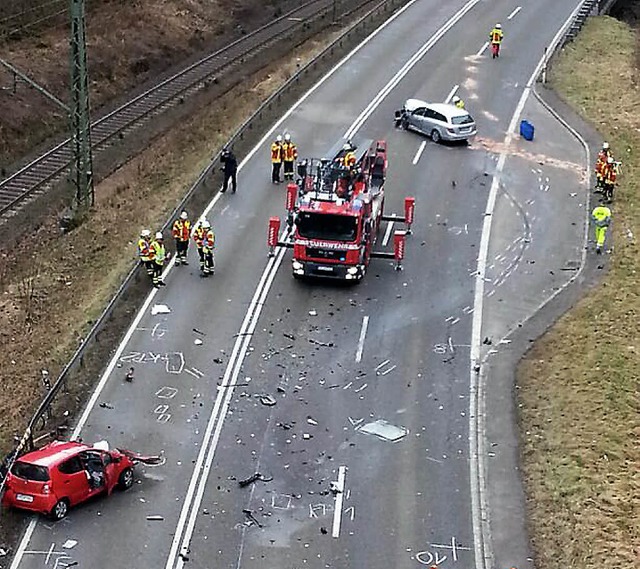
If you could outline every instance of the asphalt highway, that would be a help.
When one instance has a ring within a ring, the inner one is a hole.
[[[478,2],[417,0],[359,49],[283,119],[276,132],[290,131],[302,156],[321,156],[344,136],[386,139],[390,148],[385,213],[401,213],[404,195],[416,196],[417,216],[401,273],[388,260],[375,260],[362,284],[351,287],[294,281],[290,269],[290,252],[283,250],[267,261],[266,230],[269,215],[284,215],[284,187],[270,184],[269,137],[241,167],[238,193],[219,196],[208,215],[217,234],[216,273],[212,279],[200,279],[193,250],[188,267],[173,267],[166,276],[167,287],[152,293],[100,384],[99,391],[79,421],[78,432],[86,442],[107,438],[111,444],[149,453],[165,452],[162,466],[140,468],[134,489],[75,509],[63,523],[32,523],[11,568],[61,567],[78,560],[78,567],[158,568],[349,567],[485,567],[492,559],[493,543],[505,544],[522,527],[511,527],[491,537],[491,496],[483,496],[477,477],[492,454],[469,444],[478,425],[470,373],[477,294],[477,273],[485,218],[493,216],[481,306],[482,357],[489,356],[509,330],[532,314],[545,299],[568,281],[582,255],[586,201],[582,185],[584,157],[580,144],[536,102],[530,99],[522,110],[537,127],[535,142],[504,147],[505,135],[525,87],[544,50],[577,3],[546,0],[521,6],[515,1]],[[480,136],[470,145],[437,145],[419,135],[394,129],[393,112],[409,96],[441,102],[457,91],[478,123]],[[491,26],[501,20],[506,38],[501,59],[493,62],[483,47]],[[528,560],[498,552],[496,557],[525,568]],[[486,212],[493,182],[498,188],[494,211]],[[262,477],[244,487],[238,483],[256,473]],[[378,249],[392,231],[382,226]],[[134,383],[123,381],[128,368],[134,367]],[[79,542],[71,550],[61,547],[68,538]]]

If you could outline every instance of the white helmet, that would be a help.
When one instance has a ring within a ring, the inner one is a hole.
[[[610,156],[609,158],[608,156],[607,163],[609,164],[613,164],[614,162],[614,158]]]
[[[290,141],[291,139],[291,135],[288,133],[287,132],[284,136],[285,141]]]
[[[351,147],[349,143],[348,142],[343,145],[343,150],[348,151],[352,148]]]
[[[609,144],[608,142],[604,142],[602,146],[603,151],[604,150],[608,150],[609,148]]]
[[[454,96],[452,99],[452,103],[454,104],[460,102],[460,100],[461,100],[459,96]]]
[[[205,229],[210,229],[211,225],[209,221],[205,219],[202,223],[202,227]]]
[[[282,135],[277,135],[276,140],[278,142],[282,142],[283,138],[282,140]]]
[[[495,26],[496,29],[502,29],[502,27],[500,23],[497,23]]]
[[[161,232],[157,232],[155,236],[155,239],[158,240],[162,240],[163,238],[163,234]]]
[[[180,219],[185,220],[189,219],[188,218],[188,215],[186,211],[182,211],[181,216],[180,214]]]
[[[151,235],[151,234],[150,230],[146,229],[143,229],[140,234],[141,237],[145,238],[149,238]]]

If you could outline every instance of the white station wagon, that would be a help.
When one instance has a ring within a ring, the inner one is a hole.
[[[465,141],[474,137],[477,133],[476,124],[472,116],[465,110],[450,104],[442,103],[429,103],[416,99],[408,99],[401,110],[395,113],[396,125],[408,130],[413,129],[431,137],[433,141],[437,143],[441,140],[450,141]]]

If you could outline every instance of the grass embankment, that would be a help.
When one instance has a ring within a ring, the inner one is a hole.
[[[615,243],[615,250],[607,260],[610,268],[602,282],[534,346],[520,366],[518,378],[526,491],[529,499],[530,527],[539,568],[550,569],[628,568],[640,566],[640,311],[640,193],[640,92],[638,88],[638,35],[626,25],[608,17],[591,18],[578,39],[564,50],[552,67],[552,87],[611,143],[615,156],[623,161],[622,175],[613,206],[613,235],[608,235],[608,246]]]

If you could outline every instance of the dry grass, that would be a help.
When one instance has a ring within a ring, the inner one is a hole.
[[[623,174],[613,210],[615,249],[605,281],[538,342],[519,367],[518,378],[525,474],[530,516],[530,526],[539,568],[548,569],[632,568],[640,565],[640,357],[640,288],[638,284],[640,253],[636,236],[640,235],[640,115],[640,94],[636,86],[636,32],[614,19],[603,17],[591,19],[577,40],[568,47],[553,67],[552,80],[555,89],[609,140],[616,156],[623,161]]]

